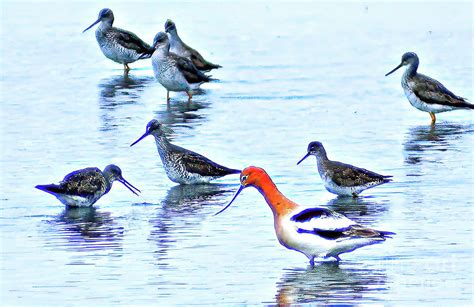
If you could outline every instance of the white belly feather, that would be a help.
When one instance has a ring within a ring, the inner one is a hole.
[[[453,109],[453,107],[439,104],[428,104],[419,99],[411,89],[407,86],[403,86],[405,94],[411,105],[420,110],[426,112],[438,113],[443,112],[449,111]]]

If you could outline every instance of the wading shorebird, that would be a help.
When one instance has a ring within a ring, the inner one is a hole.
[[[414,52],[407,52],[402,56],[401,63],[396,67],[385,75],[386,77],[403,66],[407,66],[406,70],[402,77],[401,84],[404,90],[404,92],[411,105],[420,110],[429,113],[433,124],[436,122],[436,115],[434,114],[459,109],[474,109],[474,105],[467,102],[466,99],[456,95],[450,91],[442,84],[436,80],[422,74],[416,72],[419,65],[419,58]]]
[[[105,8],[99,12],[99,18],[91,25],[82,32],[84,33],[95,25],[100,22],[100,24],[95,33],[96,34],[96,38],[101,50],[106,57],[113,61],[124,65],[124,71],[127,72],[130,70],[128,64],[136,61],[140,59],[150,58],[153,52],[153,50],[150,45],[141,40],[138,36],[131,32],[119,28],[113,27],[114,17],[112,10]]]
[[[213,69],[221,68],[222,66],[209,62],[204,59],[199,52],[185,44],[178,35],[175,23],[172,20],[168,19],[165,24],[165,31],[169,34],[170,40],[170,44],[171,52],[183,57],[190,59],[196,67],[198,69],[202,71],[209,71]]]
[[[326,189],[330,192],[342,196],[350,196],[357,197],[358,194],[365,190],[391,181],[391,176],[381,175],[371,171],[351,165],[335,161],[328,160],[327,154],[321,142],[312,142],[308,144],[307,153],[297,164],[298,165],[311,155],[316,156],[318,171]]]
[[[358,248],[368,245],[380,243],[395,233],[367,228],[360,225],[344,216],[329,209],[317,207],[313,208],[304,208],[285,197],[277,188],[267,173],[261,168],[250,166],[242,171],[240,178],[241,186],[229,204],[214,215],[220,214],[229,207],[244,188],[255,187],[263,196],[273,212],[275,232],[280,244],[287,248],[303,253],[310,260],[310,265],[314,267],[314,259],[333,257],[340,262],[340,254],[351,252]]]
[[[199,184],[206,183],[224,176],[232,174],[239,174],[241,170],[231,169],[218,164],[199,154],[184,148],[171,144],[166,137],[165,134],[169,129],[160,124],[157,120],[153,119],[147,124],[145,133],[130,146],[134,145],[149,135],[153,135],[155,139],[159,155],[167,175],[170,180],[176,183],[183,184]]]
[[[112,164],[107,166],[106,166],[103,172],[99,169],[94,167],[77,170],[65,176],[65,177],[59,184],[37,185],[36,188],[53,195],[66,206],[75,207],[87,207],[92,205],[111,190],[114,181],[119,181],[133,193],[138,196],[139,190],[123,178],[121,170],[118,166]]]
[[[170,45],[168,36],[164,32],[160,32],[154,37],[153,47],[154,51],[152,57],[152,64],[155,77],[161,85],[167,89],[167,104],[169,101],[169,91],[185,91],[189,97],[188,102],[190,102],[192,98],[192,90],[198,88],[202,83],[214,80],[197,69],[189,59],[177,55],[169,51]]]

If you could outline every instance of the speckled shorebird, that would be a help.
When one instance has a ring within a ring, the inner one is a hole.
[[[73,207],[86,207],[91,206],[104,195],[108,193],[112,187],[113,181],[119,181],[133,193],[137,195],[140,190],[135,187],[123,178],[121,170],[118,166],[112,164],[105,167],[103,172],[99,169],[94,167],[77,170],[65,176],[65,177],[59,184],[37,185],[36,188],[53,195],[65,205]]]
[[[330,192],[342,196],[350,196],[357,197],[358,194],[365,190],[391,181],[390,176],[381,175],[371,171],[351,165],[335,161],[328,160],[327,154],[321,142],[312,142],[308,144],[307,153],[297,164],[299,164],[304,160],[311,155],[315,156],[317,160],[318,171],[326,189]]]
[[[91,25],[83,31],[83,33],[91,28],[95,25],[100,22],[100,24],[95,33],[97,41],[104,55],[111,60],[124,65],[125,73],[130,70],[128,64],[137,61],[137,60],[151,57],[153,50],[150,45],[141,40],[138,36],[131,32],[119,28],[113,27],[114,17],[112,10],[105,8],[100,11],[98,19]]]
[[[213,79],[198,70],[189,59],[177,55],[169,51],[170,45],[168,36],[163,32],[158,32],[154,39],[153,46],[154,52],[152,56],[152,63],[155,76],[160,84],[167,89],[167,103],[170,100],[169,95],[169,91],[182,91],[186,92],[189,98],[188,101],[191,101],[192,97],[192,90],[198,88],[202,83],[211,81]]]
[[[444,112],[459,109],[474,109],[474,105],[467,102],[466,99],[456,95],[450,91],[442,84],[436,80],[422,74],[416,72],[419,65],[419,58],[414,52],[407,52],[402,56],[401,63],[391,71],[385,75],[386,77],[403,66],[408,66],[405,71],[402,78],[401,84],[404,90],[405,94],[411,105],[420,110],[429,113],[432,120],[433,125],[436,121],[435,113]]]
[[[165,127],[156,120],[151,120],[146,127],[146,132],[140,138],[130,145],[131,147],[149,135],[154,135],[158,151],[167,175],[171,181],[181,184],[196,184],[207,183],[211,181],[227,175],[240,173],[241,170],[231,169],[218,164],[199,154],[184,148],[171,144],[166,137],[165,134],[169,129]]]
[[[222,66],[206,61],[199,52],[185,44],[178,35],[175,23],[172,20],[168,19],[165,24],[165,32],[169,33],[170,41],[170,51],[180,56],[185,57],[191,60],[197,69],[204,71],[209,71],[213,69],[221,68]]]
[[[314,259],[332,257],[340,262],[340,254],[351,252],[358,248],[365,246],[383,242],[395,233],[367,228],[360,225],[344,216],[329,209],[317,207],[311,208],[305,208],[300,206],[284,196],[278,189],[269,176],[263,169],[252,166],[243,170],[240,177],[241,186],[229,204],[214,215],[221,213],[229,207],[244,188],[255,187],[262,195],[273,212],[275,233],[281,245],[289,249],[303,253],[310,260],[310,265],[314,267]]]

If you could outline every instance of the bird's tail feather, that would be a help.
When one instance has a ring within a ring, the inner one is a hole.
[[[456,104],[460,107],[471,109],[474,109],[474,104],[473,104],[466,102],[461,102],[458,104]]]
[[[233,169],[229,169],[227,170],[228,174],[240,174],[241,172],[241,170]]]
[[[383,238],[392,238],[393,235],[396,235],[396,233],[387,231],[378,231]]]
[[[63,192],[60,186],[55,184],[49,184],[45,185],[38,185],[34,187],[42,191],[52,194],[57,194]]]
[[[149,53],[142,53],[138,58],[138,60],[145,59],[147,59],[151,57],[153,53],[153,52]]]

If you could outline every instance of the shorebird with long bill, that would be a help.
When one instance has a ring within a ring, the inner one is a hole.
[[[180,56],[190,59],[196,67],[198,69],[202,71],[209,71],[213,69],[221,68],[223,66],[216,64],[214,64],[204,59],[202,55],[197,51],[186,44],[182,41],[177,32],[176,24],[172,20],[168,19],[165,24],[165,32],[169,34],[170,42],[170,51]]]
[[[331,210],[319,207],[309,208],[302,207],[284,196],[273,182],[268,174],[261,168],[250,166],[242,171],[240,177],[241,186],[229,204],[214,215],[219,214],[228,208],[234,201],[244,188],[254,187],[262,194],[273,213],[275,232],[280,244],[289,249],[303,253],[309,260],[311,266],[314,266],[314,258],[327,258],[332,257],[340,262],[340,254],[351,252],[360,247],[384,242],[388,238],[396,233],[385,231],[381,231],[364,227],[349,219],[343,215]]]
[[[165,134],[171,130],[164,126],[157,120],[153,119],[147,124],[145,133],[129,146],[133,146],[148,136],[154,136],[158,152],[167,175],[170,180],[176,183],[183,184],[203,184],[227,175],[237,174],[241,171],[236,169],[231,169],[216,163],[205,157],[197,153],[170,143]]]
[[[336,161],[329,160],[325,149],[321,142],[314,141],[310,143],[307,148],[307,154],[296,164],[298,165],[307,158],[312,155],[316,157],[318,170],[320,176],[326,189],[330,192],[340,196],[348,196],[357,197],[359,193],[370,188],[386,183],[390,182],[392,176],[379,174],[366,169]]]
[[[121,169],[117,166],[112,164],[105,167],[104,171],[94,167],[77,170],[66,175],[62,181],[58,184],[37,185],[36,188],[53,195],[63,204],[70,207],[87,207],[91,206],[111,190],[114,181],[119,181],[128,189],[137,196],[140,190],[135,187],[123,178]]]
[[[405,94],[411,105],[420,110],[429,113],[431,118],[431,123],[435,125],[436,119],[435,114],[448,111],[460,109],[474,109],[474,104],[469,103],[465,98],[456,95],[449,90],[442,84],[438,81],[427,76],[417,72],[419,61],[418,55],[412,52],[408,52],[402,55],[401,63],[396,67],[384,76],[388,76],[403,66],[407,66],[407,67],[402,77],[401,84]]]
[[[113,61],[124,65],[124,71],[127,72],[130,70],[128,64],[136,61],[140,59],[150,58],[153,52],[151,46],[146,43],[133,33],[119,28],[113,27],[114,17],[112,10],[105,8],[99,12],[99,16],[97,20],[82,32],[85,32],[97,24],[100,23],[95,33],[97,41],[101,50],[106,57]]]
[[[169,93],[171,91],[181,92],[184,91],[188,96],[188,102],[192,101],[192,91],[198,88],[203,83],[212,81],[213,79],[197,69],[189,59],[182,57],[170,52],[170,45],[168,36],[163,32],[158,32],[154,38],[153,47],[154,51],[152,57],[152,64],[155,77],[160,84],[167,90],[167,104],[170,100]]]

